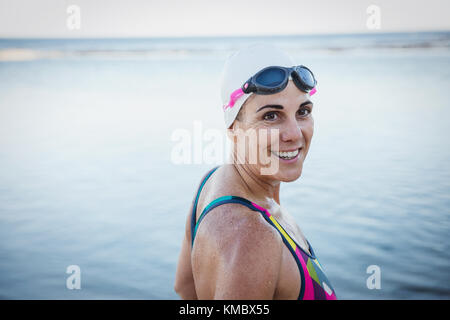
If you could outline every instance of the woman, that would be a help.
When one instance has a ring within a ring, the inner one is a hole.
[[[187,218],[184,238],[177,268],[175,290],[184,299],[337,299],[334,291],[315,255],[313,249],[292,217],[280,204],[280,183],[295,181],[300,177],[303,163],[310,147],[314,125],[312,114],[313,104],[310,98],[315,92],[316,79],[308,68],[296,65],[288,55],[275,47],[256,43],[228,57],[222,77],[222,95],[225,123],[233,143],[232,161],[208,172],[202,179]]]

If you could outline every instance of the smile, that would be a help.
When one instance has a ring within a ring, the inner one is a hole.
[[[281,159],[286,160],[290,160],[295,159],[299,155],[301,148],[298,148],[298,149],[291,151],[272,151],[273,154]]]

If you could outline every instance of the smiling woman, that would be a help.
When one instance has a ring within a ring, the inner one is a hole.
[[[312,95],[316,92],[316,81],[312,72],[304,66],[296,66],[291,57],[276,47],[263,44],[255,44],[242,49],[229,57],[225,65],[222,81],[222,95],[225,124],[233,144],[231,163],[212,169],[202,179],[187,217],[184,238],[178,264],[175,287],[176,292],[184,299],[337,299],[334,290],[315,254],[314,250],[292,217],[280,203],[280,184],[297,180],[301,175],[304,161],[308,153],[314,130]]]

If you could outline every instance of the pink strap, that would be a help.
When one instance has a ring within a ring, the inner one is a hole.
[[[243,95],[244,95],[242,88],[240,88],[236,90],[230,95],[230,100],[228,104],[229,105],[224,105],[223,108],[224,112],[227,108],[232,108],[237,100]]]
[[[245,94],[242,89],[243,88],[240,88],[236,90],[230,95],[230,100],[228,104],[223,106],[223,107],[224,112],[227,108],[232,108],[237,100],[243,95]],[[316,87],[314,87],[309,93],[310,96],[314,95],[317,91]]]

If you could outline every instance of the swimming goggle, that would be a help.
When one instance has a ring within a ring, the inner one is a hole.
[[[230,100],[228,105],[224,106],[223,109],[232,108],[237,100],[244,94],[253,93],[265,95],[275,94],[285,89],[288,83],[288,80],[292,79],[295,85],[302,91],[308,93],[311,97],[316,91],[315,87],[317,82],[311,70],[304,66],[300,65],[291,67],[290,68],[278,66],[270,66],[263,69],[258,72],[243,84],[242,87],[234,91],[230,96]]]

